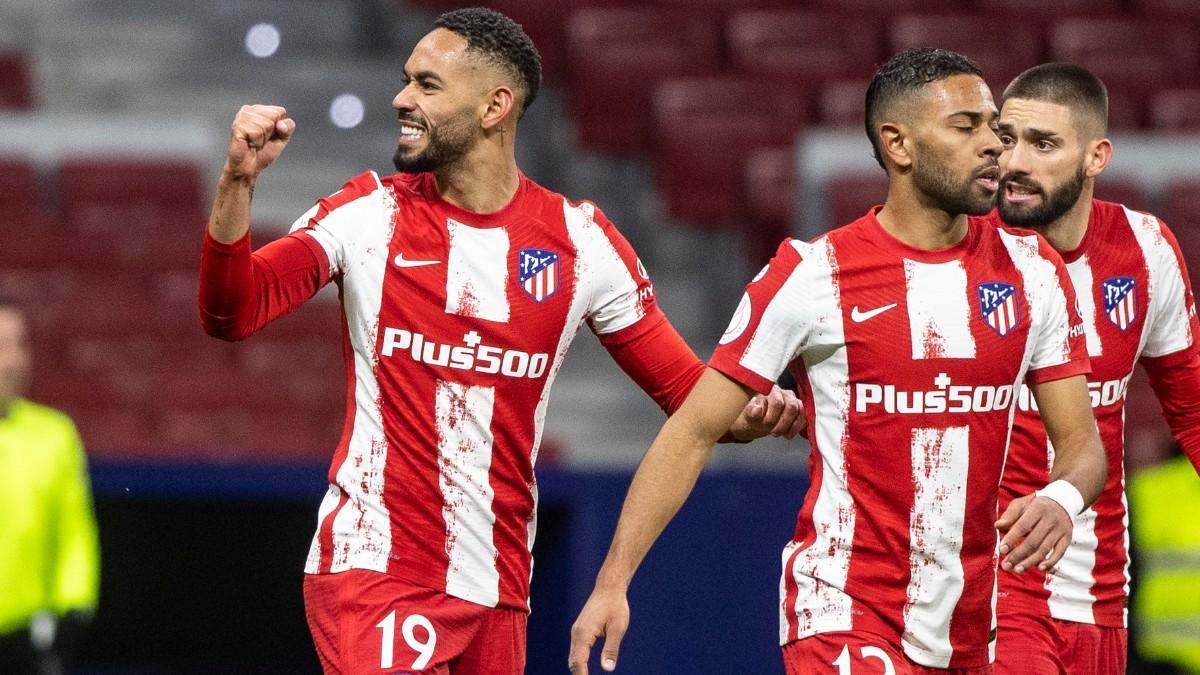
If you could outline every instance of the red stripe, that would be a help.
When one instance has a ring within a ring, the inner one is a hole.
[[[342,347],[345,366],[346,386],[345,419],[341,437],[333,456],[328,476],[329,483],[336,485],[336,475],[347,458],[349,445],[353,430],[357,408],[356,399],[355,354],[350,340],[347,320],[343,312],[341,323],[342,327]],[[332,531],[333,523],[338,513],[347,501],[347,495],[343,489],[338,505],[319,525],[319,534],[320,560],[318,570],[321,574],[330,572],[333,548]]]

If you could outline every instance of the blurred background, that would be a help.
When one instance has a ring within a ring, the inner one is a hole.
[[[4,0],[0,7],[0,290],[26,306],[35,341],[31,399],[65,410],[76,421],[87,449],[99,523],[102,565],[100,605],[73,669],[83,673],[317,673],[300,601],[301,570],[343,412],[338,303],[331,289],[242,345],[229,345],[202,335],[195,303],[199,245],[233,115],[242,103],[284,104],[299,126],[284,156],[260,179],[254,205],[256,246],[278,236],[315,201],[367,167],[389,173],[398,130],[391,104],[409,51],[441,11],[478,3],[506,12],[524,26],[542,52],[546,87],[521,124],[518,159],[529,177],[570,197],[596,200],[640,252],[668,316],[703,358],[710,353],[746,283],[784,236],[809,237],[858,217],[884,197],[886,183],[862,130],[862,96],[875,65],[905,47],[940,46],[968,53],[983,67],[997,97],[1019,71],[1047,60],[1077,61],[1103,77],[1110,91],[1115,160],[1098,182],[1098,196],[1157,213],[1172,225],[1190,261],[1200,256],[1200,2],[1189,0],[495,0]],[[635,621],[623,651],[624,673],[759,673],[780,671],[776,643],[778,561],[806,487],[807,446],[800,441],[720,447],[692,501],[650,557],[631,590]],[[555,386],[539,466],[542,506],[530,628],[529,674],[565,672],[568,630],[605,552],[630,473],[662,422],[661,412],[616,368],[591,336],[580,335]],[[1127,437],[1131,473],[1163,460],[1169,439],[1152,393],[1140,375],[1130,388]]]

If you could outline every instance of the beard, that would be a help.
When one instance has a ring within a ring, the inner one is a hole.
[[[990,163],[980,167],[965,178],[959,179],[951,168],[943,162],[936,153],[918,143],[918,150],[922,160],[913,164],[913,180],[915,185],[934,206],[952,215],[964,214],[975,216],[988,214],[993,207],[995,195],[987,192],[984,188],[975,182],[982,172],[997,165]]]
[[[472,131],[471,111],[464,110],[435,126],[424,120],[418,120],[411,116],[401,115],[399,120],[421,125],[426,131],[426,144],[423,150],[417,152],[399,144],[393,156],[393,165],[399,173],[419,173],[436,171],[461,159],[470,149],[474,142]]]
[[[1026,228],[1039,228],[1044,227],[1058,220],[1076,204],[1082,192],[1085,179],[1084,169],[1081,167],[1072,177],[1052,192],[1048,192],[1037,182],[1019,176],[1009,175],[1002,178],[997,198],[997,205],[1000,217],[1006,224]],[[1043,197],[1037,205],[1026,205],[1009,203],[1005,197],[1007,187],[1011,182],[1035,191]]]

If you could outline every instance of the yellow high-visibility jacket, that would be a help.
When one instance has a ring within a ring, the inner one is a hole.
[[[99,546],[86,460],[79,435],[72,421],[59,411],[19,398],[9,408],[8,415],[0,418],[0,635],[27,627],[35,613],[50,612],[58,616],[70,610],[95,611],[99,590]]]
[[[1200,477],[1185,456],[1135,474],[1129,481],[1131,528],[1140,570],[1140,579],[1134,595],[1134,617],[1139,626],[1138,649],[1144,658],[1171,663],[1200,675]]]

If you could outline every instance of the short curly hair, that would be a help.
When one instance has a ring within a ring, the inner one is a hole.
[[[477,53],[490,62],[509,72],[521,86],[524,94],[519,116],[523,116],[536,97],[542,81],[541,58],[533,42],[520,25],[504,14],[485,8],[475,7],[455,10],[442,14],[435,22],[436,27],[446,29],[466,39],[469,51]]]
[[[865,118],[866,130],[877,162],[884,167],[878,135],[878,126],[883,122],[882,118],[894,102],[903,96],[916,91],[928,84],[962,74],[982,76],[982,70],[967,57],[959,53],[939,48],[922,47],[905,50],[894,56],[878,68],[867,89],[865,101]]]

